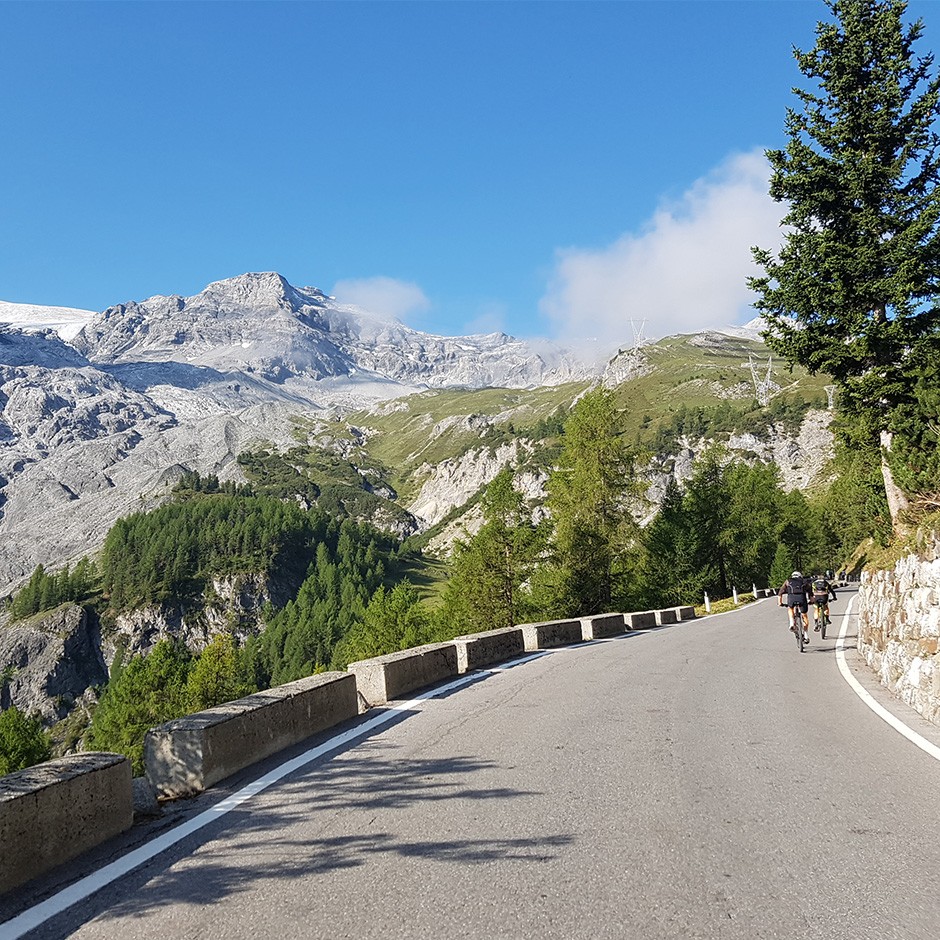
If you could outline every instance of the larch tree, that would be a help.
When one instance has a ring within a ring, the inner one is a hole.
[[[853,419],[855,441],[882,448],[882,472],[894,523],[907,502],[904,492],[895,484],[890,462],[892,432],[909,408],[916,377],[937,355],[940,273],[940,159],[934,126],[940,100],[940,80],[933,73],[933,56],[914,54],[923,29],[920,20],[905,26],[906,3],[901,0],[826,0],[834,21],[817,23],[815,45],[809,52],[794,51],[800,71],[814,84],[813,90],[793,89],[801,107],[787,110],[785,125],[788,141],[784,149],[766,151],[771,165],[770,196],[786,205],[784,242],[777,255],[758,247],[752,253],[764,273],[748,280],[768,325],[766,340],[772,350],[814,373],[828,373],[839,388],[840,408]]]
[[[544,547],[543,531],[533,523],[531,509],[522,493],[514,487],[514,472],[507,466],[502,469],[487,486],[482,499],[483,526],[468,540],[458,540],[455,546],[452,577],[444,593],[444,616],[465,625],[460,632],[489,630],[513,626],[528,614],[530,607],[527,585]]]
[[[628,555],[636,546],[638,527],[630,511],[642,494],[643,488],[635,471],[635,455],[624,434],[624,415],[610,390],[600,387],[583,394],[565,423],[561,457],[548,482],[548,503],[554,526],[554,557],[560,597],[558,605],[564,616],[586,615],[608,611],[617,603],[626,603],[624,579],[628,565]]]

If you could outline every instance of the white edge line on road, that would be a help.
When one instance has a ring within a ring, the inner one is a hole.
[[[919,734],[877,702],[851,673],[845,658],[845,641],[849,620],[857,595],[852,597],[842,619],[840,633],[836,646],[836,656],[839,669],[844,679],[860,699],[874,712],[895,730],[936,760],[940,760],[940,748]]]
[[[410,699],[389,704],[373,717],[358,725],[325,741],[275,768],[205,811],[76,882],[0,925],[0,940],[15,940],[147,862],[182,840],[225,815],[263,790],[309,763],[362,737],[420,703],[458,689],[487,675],[503,671],[515,665],[544,655],[546,651],[537,651],[500,665],[467,673],[441,686],[437,686]]]

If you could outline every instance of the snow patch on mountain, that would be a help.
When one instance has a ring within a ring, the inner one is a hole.
[[[52,329],[64,340],[72,340],[80,331],[97,314],[93,311],[74,308],[14,303],[0,300],[0,324],[7,324],[29,331]]]

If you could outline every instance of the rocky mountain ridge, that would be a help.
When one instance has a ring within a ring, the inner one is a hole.
[[[20,320],[29,330],[0,324],[0,591],[9,590],[41,563],[54,566],[94,550],[118,516],[157,504],[184,471],[193,470],[227,479],[242,479],[235,460],[242,450],[262,443],[284,448],[296,441],[297,418],[315,415],[327,407],[357,406],[412,393],[426,387],[549,384],[588,375],[589,369],[560,348],[538,350],[505,334],[453,338],[432,336],[336,302],[315,288],[295,288],[279,275],[266,272],[215,282],[195,297],[163,296],[113,306],[88,320],[70,344],[42,324],[56,321],[57,311],[28,308]],[[71,311],[75,325],[82,311]]]
[[[500,333],[461,337],[443,337],[416,331],[397,321],[379,318],[355,306],[338,303],[315,287],[293,287],[279,274],[265,271],[212,283],[194,297],[160,296],[110,307],[87,324],[74,340],[75,347],[99,367],[149,363],[176,364],[227,376],[247,375],[280,385],[293,380],[314,405],[330,401],[332,387],[311,385],[325,379],[347,378],[376,384],[376,398],[395,397],[397,386],[412,390],[422,387],[519,387],[558,384],[588,377],[593,371],[569,351],[550,343],[531,344]],[[133,373],[124,369],[125,382]]]
[[[34,333],[0,325],[0,592],[9,592],[40,563],[52,568],[95,551],[117,517],[159,504],[186,470],[242,481],[238,455],[249,448],[318,448],[331,439],[371,493],[388,498],[404,491],[400,505],[412,513],[415,529],[434,525],[493,476],[503,455],[527,451],[526,435],[515,431],[541,395],[540,416],[569,405],[594,380],[630,389],[672,367],[658,353],[675,354],[670,346],[622,350],[604,369],[589,367],[555,345],[526,343],[500,333],[467,337],[435,337],[337,302],[315,288],[296,288],[271,271],[215,282],[193,297],[162,296],[116,305],[90,318],[71,343],[33,323]],[[683,355],[701,358],[703,364],[689,381],[682,374],[628,406],[640,409],[689,389],[712,400],[750,394],[741,359],[755,349],[753,324],[730,330],[744,338],[712,333],[687,338]],[[497,388],[518,390],[515,399],[490,414],[479,413],[473,395]],[[338,437],[336,418],[363,406],[379,418],[351,422]],[[400,410],[417,416],[406,429],[379,428]],[[431,416],[447,390],[459,390],[438,417]],[[492,451],[493,437],[513,445]],[[412,441],[403,453],[387,443]],[[399,519],[402,534],[413,524]],[[734,383],[723,376],[736,370]]]

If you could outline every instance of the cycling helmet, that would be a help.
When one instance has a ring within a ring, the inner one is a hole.
[[[791,578],[798,578],[802,577],[802,575],[800,571],[793,571],[791,574]]]

